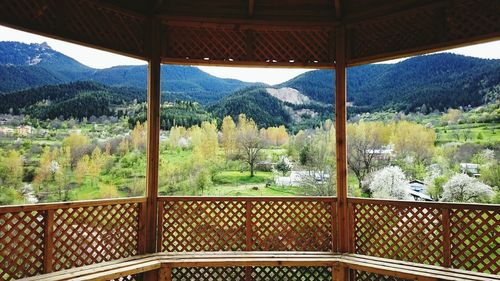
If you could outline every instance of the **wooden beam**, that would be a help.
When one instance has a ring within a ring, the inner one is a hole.
[[[338,20],[342,17],[342,13],[341,0],[334,0],[334,4],[336,19]]]
[[[336,88],[335,98],[336,104],[336,150],[337,194],[337,203],[338,225],[337,229],[338,237],[338,251],[342,253],[348,252],[349,245],[348,240],[348,231],[349,227],[347,218],[348,214],[347,197],[347,155],[346,132],[346,56],[345,31],[344,27],[339,27],[336,32],[336,45],[335,68],[336,78],[335,82]]]
[[[254,13],[255,1],[256,0],[248,0],[248,13],[249,17],[252,17]]]
[[[44,237],[44,250],[43,265],[43,269],[44,273],[49,273],[53,271],[53,254],[54,250],[53,239],[53,232],[54,214],[54,210],[47,210],[45,213]]]
[[[161,62],[160,55],[160,40],[159,23],[156,18],[152,18],[150,25],[150,32],[148,44],[150,48],[149,52],[148,71],[148,118],[147,131],[148,135],[147,148],[147,174],[146,182],[147,188],[146,193],[147,201],[147,214],[146,218],[141,218],[146,220],[146,253],[153,253],[157,251],[156,245],[157,213],[158,183],[159,153],[160,110],[160,66]]]

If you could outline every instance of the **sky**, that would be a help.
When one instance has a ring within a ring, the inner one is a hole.
[[[75,59],[85,65],[95,68],[106,68],[118,65],[142,65],[147,63],[145,61],[95,49],[46,37],[9,28],[0,25],[0,41],[15,41],[27,43],[38,43],[47,42],[51,48]],[[199,68],[215,76],[223,78],[232,78],[250,82],[263,82],[272,85],[284,82],[300,74],[310,70],[311,69],[267,68],[222,67],[208,66],[200,66]],[[468,56],[493,59],[500,59],[500,40],[492,42],[453,49],[445,51]],[[384,61],[383,63],[395,63],[404,59]]]

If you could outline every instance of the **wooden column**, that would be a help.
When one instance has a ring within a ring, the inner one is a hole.
[[[45,273],[49,273],[53,271],[53,254],[54,250],[53,239],[53,233],[54,213],[54,209],[48,209],[45,214],[44,237],[44,248],[43,271]]]
[[[160,55],[160,46],[159,23],[157,19],[151,19],[149,42],[150,48],[148,66],[148,122],[147,131],[148,135],[147,148],[147,188],[146,192],[147,202],[147,208],[146,217],[140,219],[144,219],[146,223],[146,253],[153,253],[157,251],[156,247],[157,209],[158,185],[159,151],[160,114],[160,66],[161,62]]]
[[[336,50],[335,55],[336,91],[335,95],[336,107],[335,113],[336,117],[336,162],[337,184],[337,214],[338,252],[343,253],[348,252],[349,248],[349,234],[347,196],[347,154],[346,131],[346,121],[347,117],[346,112],[346,59],[345,28],[342,26],[336,29]],[[341,273],[337,280],[348,280],[348,273],[346,268],[340,268]]]

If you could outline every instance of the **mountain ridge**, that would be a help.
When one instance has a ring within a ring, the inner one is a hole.
[[[347,70],[347,83],[349,107],[348,114],[386,110],[407,111],[417,111],[423,108],[427,111],[439,110],[443,111],[450,107],[475,106],[500,95],[500,60],[492,60],[469,57],[447,53],[441,53],[410,58],[395,64],[375,64],[352,67]],[[280,84],[271,86],[261,83],[248,83],[233,79],[218,78],[192,66],[161,65],[161,78],[162,101],[171,101],[182,100],[199,102],[213,111],[216,117],[223,113],[237,116],[237,111],[245,108],[256,114],[252,117],[260,120],[263,115],[273,120],[273,124],[290,120],[303,120],[312,118],[316,124],[322,118],[328,117],[333,113],[334,97],[334,70],[314,70],[306,72]],[[128,87],[137,88],[143,96],[139,99],[145,99],[147,69],[145,65],[133,66],[116,66],[105,69],[95,69],[84,65],[69,57],[55,51],[45,44],[27,44],[16,42],[0,42],[0,92],[14,92],[27,94],[31,88],[47,85],[64,84],[90,80],[111,87]],[[284,97],[284,88],[296,98]],[[272,113],[269,117],[261,108],[267,108]],[[251,94],[258,95],[262,100],[255,99]],[[279,99],[270,99],[273,95]],[[277,103],[284,111],[278,109]]]
[[[146,90],[147,82],[147,65],[132,65],[115,66],[103,69],[91,68],[69,57],[50,48],[45,42],[40,44],[34,43],[30,44],[8,41],[2,41],[0,45],[0,92],[12,92],[40,86],[90,80],[110,86],[118,86],[133,87]],[[233,79],[226,79],[213,76],[195,67],[189,66],[161,65],[161,87],[163,92],[179,92],[204,104],[210,103],[235,90],[256,84]],[[24,79],[19,78],[19,74],[24,75]]]

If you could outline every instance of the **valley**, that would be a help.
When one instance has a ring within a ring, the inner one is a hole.
[[[143,195],[145,185],[147,128],[146,68],[142,66],[119,66],[107,69],[92,69],[51,49],[48,45],[0,42],[0,204],[12,204],[35,200],[39,202],[65,201]],[[329,197],[335,193],[335,147],[333,71],[315,70],[307,72],[279,85],[270,85],[218,78],[193,67],[163,65],[162,70],[162,89],[159,187],[161,195],[268,196],[316,195]],[[370,184],[374,175],[388,167],[399,167],[406,181],[418,180],[426,183],[428,195],[434,200],[441,200],[445,184],[461,170],[461,164],[471,163],[480,167],[479,181],[490,188],[494,194],[477,198],[479,202],[499,202],[500,92],[500,61],[480,59],[449,54],[438,54],[412,58],[396,64],[369,65],[351,68],[348,72],[348,106],[349,169],[349,191],[351,196],[375,196]]]

